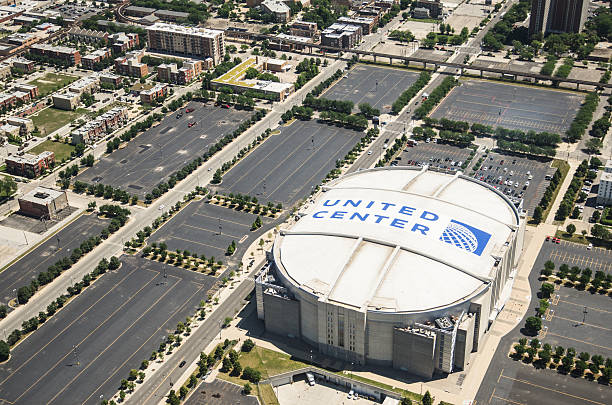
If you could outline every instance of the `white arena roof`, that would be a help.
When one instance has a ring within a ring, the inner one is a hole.
[[[495,276],[496,264],[518,227],[520,219],[518,211],[506,197],[487,185],[459,173],[452,175],[422,168],[394,167],[357,172],[330,183],[306,209],[306,214],[290,230],[283,230],[275,242],[274,253],[278,267],[293,284],[328,301],[362,310],[398,312],[419,312],[442,308],[468,300],[482,290]]]

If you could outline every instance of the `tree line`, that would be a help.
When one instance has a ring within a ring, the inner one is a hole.
[[[579,141],[588,127],[599,102],[599,95],[595,92],[590,92],[585,98],[585,100],[571,124],[566,134],[568,141],[573,142]]]
[[[418,79],[406,90],[404,91],[392,105],[392,112],[397,115],[423,87],[424,88],[431,79],[431,73],[424,71],[419,74]]]
[[[436,105],[451,91],[453,87],[459,85],[458,80],[451,76],[446,76],[441,84],[436,87],[428,97],[427,99],[422,102],[420,106],[416,109],[414,114],[417,119],[422,119],[427,116]]]

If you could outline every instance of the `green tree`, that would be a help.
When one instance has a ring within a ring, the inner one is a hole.
[[[0,362],[5,361],[9,358],[10,354],[10,347],[4,340],[0,340]]]
[[[535,207],[533,215],[533,220],[536,224],[540,224],[543,219],[543,209],[539,205]]]
[[[433,399],[431,395],[428,390],[427,390],[425,394],[423,396],[422,401],[421,401],[423,405],[433,405]]]
[[[542,298],[550,298],[550,297],[554,291],[554,285],[550,283],[545,283],[547,282],[543,283],[540,290],[541,292]]]
[[[542,320],[538,317],[531,316],[527,318],[525,323],[525,327],[529,333],[533,334],[537,334],[541,329],[542,325]]]
[[[575,233],[576,229],[576,226],[573,224],[571,223],[567,225],[566,229],[567,233],[571,236]]]
[[[252,389],[251,385],[247,382],[248,383],[245,383],[243,387],[243,391],[245,395],[249,395],[251,393]]]

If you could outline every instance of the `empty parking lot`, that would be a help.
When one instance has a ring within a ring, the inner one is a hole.
[[[142,198],[158,184],[166,179],[176,171],[199,156],[226,134],[231,133],[243,121],[251,116],[252,112],[230,109],[225,109],[197,102],[191,102],[185,107],[195,109],[190,113],[186,113],[178,119],[176,113],[169,115],[158,125],[129,142],[125,148],[119,149],[104,157],[92,167],[80,174],[76,179],[88,183],[99,183],[121,188],[132,194],[138,195]],[[189,123],[196,123],[189,128]]]
[[[291,205],[309,194],[314,186],[318,185],[321,181],[335,166],[336,160],[342,159],[365,133],[310,121],[296,121],[287,127],[281,127],[280,134],[271,136],[222,177],[223,181],[218,189],[227,192],[239,193],[253,196],[262,202],[281,203],[285,206]]]
[[[117,270],[104,275],[25,340],[12,350],[10,360],[0,366],[0,401],[18,404],[98,404],[101,396],[109,399],[118,389],[121,379],[126,378],[130,369],[139,367],[142,360],[148,358],[151,352],[157,349],[164,336],[173,332],[177,323],[192,315],[214,280],[204,275],[140,258],[130,256],[121,258],[122,266]]]
[[[322,95],[322,97],[333,100],[352,101],[355,105],[355,111],[359,103],[368,103],[373,107],[381,110],[382,113],[389,113],[391,106],[401,93],[410,87],[416,80],[419,74],[413,71],[358,64],[337,83]]]
[[[83,215],[44,241],[34,249],[0,273],[0,303],[7,304],[12,299],[16,299],[16,289],[29,284],[31,280],[36,278],[40,272],[45,271],[58,260],[71,255],[72,250],[76,248],[89,237],[99,235],[102,229],[108,225],[108,220],[99,219],[96,215]]]
[[[460,86],[454,88],[430,116],[434,118],[445,118],[458,121],[463,121],[525,131],[532,130],[539,132],[545,131],[563,135],[569,127],[584,98],[581,94],[571,92],[512,85],[478,80],[463,80]]]
[[[193,201],[171,220],[155,232],[152,236],[150,242],[165,242],[170,250],[174,251],[180,249],[208,257],[214,256],[218,260],[227,262],[229,258],[225,254],[228,246],[235,240],[237,247],[236,252],[230,257],[236,261],[240,261],[245,250],[252,243],[258,232],[251,232],[250,229],[257,216],[253,214],[238,211],[200,201]],[[265,217],[262,217],[263,227],[264,231],[271,221]]]

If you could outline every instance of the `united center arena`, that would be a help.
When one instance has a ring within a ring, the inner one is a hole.
[[[391,167],[356,172],[329,183],[299,214],[299,219],[288,229],[281,229],[268,256],[269,262],[256,278],[257,316],[264,320],[267,331],[305,341],[327,355],[357,364],[387,365],[426,377],[466,368],[471,352],[476,352],[486,331],[509,297],[516,268],[522,251],[526,213],[492,187],[459,173],[451,174],[418,167]]]

